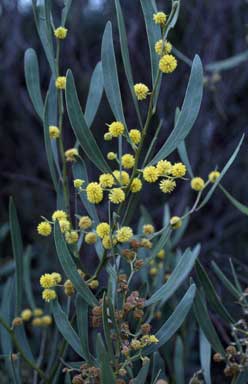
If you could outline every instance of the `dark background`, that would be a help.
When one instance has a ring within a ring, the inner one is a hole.
[[[49,69],[36,32],[31,7],[24,2],[0,0],[0,150],[1,154],[0,171],[0,225],[8,222],[8,200],[10,195],[14,196],[19,213],[25,245],[32,244],[38,256],[32,270],[37,276],[48,268],[49,247],[46,240],[40,239],[35,232],[41,215],[49,217],[55,208],[56,204],[48,169],[43,142],[43,129],[33,109],[26,90],[24,75],[23,60],[25,50],[31,46],[38,54],[43,95],[45,96],[49,81]],[[220,73],[220,80],[215,85],[211,81],[212,73],[205,73],[208,80],[205,87],[204,98],[199,117],[186,142],[194,173],[206,179],[209,172],[217,166],[222,169],[243,134],[247,132],[247,99],[248,79],[247,62],[230,70]],[[248,49],[246,28],[248,4],[245,0],[183,0],[177,28],[168,36],[173,45],[191,59],[198,53],[205,64],[225,59]],[[81,103],[84,108],[91,75],[96,63],[100,60],[101,40],[105,25],[108,19],[113,22],[115,46],[126,117],[130,128],[134,128],[136,123],[121,62],[115,12],[113,1],[104,1],[96,8],[88,1],[74,0],[67,24],[70,34],[63,45],[62,64],[64,74],[69,67],[73,70]],[[207,207],[195,214],[180,245],[184,247],[202,242],[201,260],[207,268],[213,259],[229,274],[228,258],[232,257],[244,287],[247,283],[247,278],[239,264],[246,263],[247,235],[247,218],[232,207],[220,190],[217,190]],[[144,22],[138,0],[123,0],[122,4],[127,28],[135,82],[141,81],[150,85],[150,64]],[[178,70],[163,83],[159,106],[159,111],[165,122],[160,137],[159,148],[172,128],[175,108],[182,104],[190,69],[185,63],[179,61]],[[245,139],[240,154],[224,179],[223,184],[234,196],[244,203],[248,203],[247,194],[247,139]],[[157,189],[145,190],[141,197],[143,203],[149,210],[159,228],[162,220],[164,201]],[[185,182],[181,184],[169,201],[173,214],[182,214],[186,206],[192,204],[192,194]],[[104,98],[93,126],[94,134],[101,140],[106,123],[111,121],[112,115]],[[0,265],[4,265],[11,257],[10,239],[8,234],[2,242]],[[65,128],[65,147],[70,148],[75,141],[67,120]],[[62,1],[53,1],[55,25],[59,25],[59,18]],[[169,11],[169,1],[157,1],[159,8]],[[208,269],[220,295],[222,290]],[[171,159],[179,159],[176,153]]]

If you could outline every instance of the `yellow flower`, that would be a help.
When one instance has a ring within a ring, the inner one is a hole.
[[[174,191],[172,190],[174,190],[176,186],[176,182],[173,180],[168,179],[165,179],[161,180],[161,181],[159,185],[160,189],[163,193],[170,193]]]
[[[73,244],[77,242],[79,237],[77,232],[75,231],[68,231],[70,232],[66,232],[65,235],[65,239],[68,244]]]
[[[125,186],[129,184],[130,179],[129,175],[126,171],[122,171],[120,172],[119,170],[115,170],[114,172],[113,170],[113,174],[115,178],[120,184]]]
[[[116,240],[114,239],[113,238],[111,243],[111,239],[109,235],[106,236],[105,235],[102,241],[102,244],[105,249],[111,249],[113,245],[117,244],[116,243]]]
[[[170,161],[164,160],[160,160],[157,164],[156,166],[158,173],[159,176],[164,176],[170,174],[172,169],[172,165]]]
[[[109,125],[109,132],[113,137],[117,137],[121,136],[124,132],[124,126],[121,122],[117,121],[113,122]]]
[[[34,327],[38,327],[42,326],[42,322],[41,318],[34,318],[32,321],[32,326]]]
[[[69,29],[67,29],[64,27],[61,26],[59,27],[54,30],[54,34],[57,39],[61,39],[61,40],[66,38],[68,30]]]
[[[65,150],[65,157],[67,162],[72,162],[76,160],[76,158],[79,154],[77,149],[75,148],[70,148],[72,149],[68,149],[66,152]]]
[[[47,274],[43,274],[40,278],[40,284],[42,288],[50,288],[55,286],[56,285],[56,281],[55,281],[53,276],[51,275],[53,274],[51,274],[45,273]]]
[[[158,343],[159,341],[155,335],[150,335],[149,338],[149,342],[152,343]]]
[[[158,257],[161,261],[162,260],[165,258],[165,253],[164,249],[162,249],[157,253],[156,257],[157,255],[157,259]]]
[[[154,233],[155,229],[153,225],[149,224],[145,224],[143,227],[143,233],[147,235],[152,234]]]
[[[122,203],[125,199],[125,195],[124,191],[120,188],[114,188],[110,191],[109,196],[109,200],[114,204],[118,204]]]
[[[130,342],[132,343],[130,344],[132,349],[134,350],[138,350],[142,348],[142,345],[140,341],[136,339],[134,339]]]
[[[56,79],[55,84],[56,88],[62,90],[66,88],[66,77],[64,76],[58,76]]]
[[[73,182],[74,187],[77,189],[81,188],[84,182],[84,180],[80,179],[75,179]]]
[[[90,217],[88,216],[82,216],[79,220],[79,228],[82,229],[87,229],[91,227],[92,225],[92,221]]]
[[[132,129],[129,131],[129,135],[131,140],[134,144],[139,144],[141,139],[141,132],[137,129]]]
[[[134,91],[138,100],[141,101],[146,99],[149,93],[149,89],[145,84],[141,83],[138,83],[134,85]]]
[[[220,172],[218,171],[212,171],[208,176],[208,178],[211,183],[215,183],[219,177],[220,176]]]
[[[109,152],[107,155],[107,159],[110,160],[115,160],[117,157],[116,153],[112,152]]]
[[[53,272],[51,275],[55,283],[55,284],[59,284],[62,280],[61,274],[56,272]]]
[[[170,42],[166,41],[164,43],[162,39],[158,41],[157,41],[155,45],[155,52],[159,55],[169,54],[172,50],[172,46]]]
[[[93,280],[89,283],[89,287],[94,290],[95,289],[97,289],[99,285],[99,284],[98,280]]]
[[[93,232],[88,232],[85,236],[85,242],[88,244],[95,244],[97,240],[97,235]]]
[[[48,326],[52,324],[52,317],[50,315],[46,315],[42,317],[41,318],[41,325],[44,326]]]
[[[170,219],[170,223],[173,229],[177,229],[181,227],[182,223],[182,221],[180,217],[176,216],[175,216]]]
[[[96,228],[96,232],[99,237],[103,239],[106,236],[110,234],[110,227],[109,223],[105,222],[101,222],[103,223],[99,223]]]
[[[71,281],[71,279],[70,281],[69,279],[65,281],[64,286],[64,292],[68,297],[69,295],[69,297],[73,295],[75,291],[75,289]]]
[[[100,175],[99,179],[99,183],[102,188],[111,188],[114,184],[114,178],[111,174],[107,173],[105,174]]]
[[[63,219],[59,221],[59,224],[61,232],[64,233],[70,230],[71,223],[66,219]]]
[[[132,193],[136,193],[140,191],[142,188],[142,183],[140,179],[138,178],[134,178],[131,184],[131,185],[130,189]]]
[[[155,166],[147,166],[143,171],[143,176],[145,180],[146,181],[150,183],[156,182],[158,179],[158,172]]]
[[[42,221],[44,222],[39,223],[37,227],[37,231],[39,235],[44,236],[48,236],[50,235],[52,231],[52,227],[51,224],[46,221]]]
[[[56,139],[60,137],[60,131],[58,127],[54,126],[49,126],[49,135],[51,139]]]
[[[180,162],[178,163],[176,163],[172,166],[171,173],[174,177],[181,177],[185,176],[187,170],[184,164]]]
[[[194,177],[191,181],[191,188],[196,191],[200,191],[204,189],[205,185],[205,184],[204,180],[200,177]]]
[[[159,64],[159,69],[164,73],[171,73],[176,69],[177,65],[177,61],[175,57],[173,55],[169,54],[166,54],[160,59]]]
[[[99,204],[103,199],[103,191],[101,186],[96,182],[93,182],[89,183],[86,189],[87,197],[88,201],[91,203],[95,204]]]
[[[118,242],[123,243],[129,241],[133,236],[133,231],[131,227],[125,226],[117,230],[116,234],[116,238]]]
[[[31,319],[32,315],[32,311],[30,309],[26,309],[21,312],[21,317],[23,321],[29,321]]]
[[[159,270],[155,267],[154,267],[149,270],[149,274],[153,277],[157,275],[158,271]]]
[[[153,248],[152,247],[152,245],[151,241],[145,238],[143,239],[142,239],[140,243],[142,247],[149,249]]]
[[[108,132],[104,134],[104,140],[107,141],[111,141],[112,139],[112,134],[109,132]]]
[[[67,213],[65,211],[61,210],[57,210],[53,212],[52,216],[52,220],[54,221],[58,220],[59,221],[65,219],[67,219]]]
[[[45,289],[44,291],[43,289],[42,296],[43,300],[47,302],[50,302],[51,300],[55,300],[57,296],[56,292],[52,289]],[[35,319],[38,320],[40,319]]]
[[[36,308],[33,310],[33,314],[35,317],[39,317],[43,315],[43,310],[40,308]]]
[[[162,26],[165,24],[167,17],[167,15],[163,12],[156,12],[158,13],[153,14],[153,19],[156,25],[157,24],[158,24]]]
[[[122,166],[125,168],[129,169],[133,167],[135,163],[135,159],[133,155],[129,154],[124,154],[121,159]]]

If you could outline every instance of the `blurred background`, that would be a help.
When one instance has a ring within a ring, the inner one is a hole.
[[[0,196],[1,253],[0,266],[5,266],[12,256],[8,231],[8,199],[11,194],[16,202],[22,227],[25,245],[32,244],[38,257],[34,265],[34,273],[38,275],[48,268],[49,244],[36,235],[36,227],[41,215],[49,217],[56,207],[56,203],[46,159],[43,138],[43,129],[30,102],[25,85],[23,61],[25,50],[30,47],[35,49],[39,57],[41,85],[44,97],[48,87],[50,72],[35,27],[30,0],[0,0],[0,144],[1,148],[0,177],[1,181]],[[231,69],[219,72],[206,72],[204,99],[198,119],[186,142],[191,163],[195,174],[205,178],[217,165],[221,170],[243,134],[247,132],[247,87],[248,81],[247,60]],[[191,59],[198,53],[205,65],[245,52],[248,59],[247,30],[248,1],[244,0],[182,0],[181,12],[176,28],[169,34],[169,39],[175,48]],[[67,68],[71,68],[74,74],[81,103],[84,108],[92,71],[100,58],[102,34],[107,20],[113,21],[116,54],[126,116],[130,129],[136,127],[135,115],[130,102],[128,87],[122,66],[116,21],[114,2],[101,0],[73,0],[67,24],[69,31],[68,37],[63,44],[62,65],[64,74]],[[239,276],[245,288],[248,283],[247,278],[242,271],[242,263],[246,261],[247,237],[247,218],[232,207],[221,191],[217,190],[207,207],[194,215],[183,239],[180,244],[182,248],[202,242],[201,259],[206,268],[213,259],[228,273],[227,261],[230,256],[240,272]],[[121,0],[125,17],[135,82],[144,82],[151,86],[149,56],[144,21],[138,0]],[[162,144],[173,127],[175,109],[182,104],[190,70],[188,65],[179,59],[178,69],[164,81],[159,104],[159,112],[164,121],[158,145]],[[235,197],[244,203],[248,203],[247,193],[248,189],[246,174],[247,161],[247,138],[238,157],[222,183]],[[142,202],[149,210],[159,229],[161,225],[165,199],[156,188],[150,194],[145,190],[141,196]],[[193,199],[192,193],[183,182],[169,201],[173,214],[182,214],[187,206],[191,206]],[[100,143],[106,125],[113,117],[104,97],[92,128]],[[75,141],[68,120],[65,126],[65,147],[70,148]],[[55,26],[59,25],[61,7],[64,1],[53,0]],[[158,8],[169,12],[170,1],[157,1]],[[107,149],[106,143],[101,145],[106,153]],[[180,159],[175,153],[171,159]],[[216,289],[221,293],[221,286]],[[90,173],[92,180],[95,175]]]

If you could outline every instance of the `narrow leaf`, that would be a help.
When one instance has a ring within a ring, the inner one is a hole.
[[[64,271],[67,276],[72,282],[75,288],[83,299],[91,306],[97,305],[98,304],[97,300],[86,284],[80,276],[77,270],[77,267],[73,260],[71,255],[69,251],[63,235],[60,230],[58,224],[55,224],[54,235],[56,248],[58,257],[62,267]]]
[[[235,287],[220,269],[215,262],[212,262],[212,266],[215,273],[221,281],[223,284],[234,297],[235,299],[239,300],[240,298],[240,294],[239,292]]]
[[[34,309],[36,308],[35,299],[33,293],[32,287],[31,276],[30,266],[32,258],[32,247],[30,246],[28,246],[24,254],[24,267],[23,276],[24,284],[24,288],[28,303],[31,308]]]
[[[91,79],[89,91],[86,104],[85,111],[85,120],[89,128],[90,128],[96,115],[102,96],[103,92],[103,79],[102,66],[101,62],[98,62],[93,72]]]
[[[248,60],[248,50],[245,50],[245,51],[241,53],[224,60],[208,64],[205,67],[205,69],[209,71],[219,71],[228,70],[233,68]]]
[[[184,349],[182,340],[180,336],[178,336],[176,340],[176,344],[174,358],[174,367],[176,383],[184,384],[185,383],[184,376]]]
[[[211,384],[211,346],[208,340],[205,336],[202,330],[200,328],[200,335],[199,333],[200,338],[199,343],[200,341],[200,356],[201,366],[204,378],[206,384]]]
[[[180,157],[182,161],[185,165],[190,176],[192,179],[194,176],[193,171],[190,163],[187,151],[185,143],[185,141],[183,141],[179,144],[178,148],[178,152]]]
[[[65,26],[67,19],[68,15],[72,2],[72,0],[64,0],[64,7],[62,11],[62,16],[61,25],[64,26]]]
[[[219,183],[219,188],[222,190],[225,195],[233,205],[235,207],[242,213],[246,215],[248,215],[248,206],[241,203],[236,199],[220,184]]]
[[[30,48],[26,50],[24,58],[24,67],[26,84],[30,98],[33,104],[34,108],[40,119],[43,119],[43,102],[41,94],[40,82],[39,71],[39,66],[37,56],[35,50],[34,50]]]
[[[77,327],[81,344],[81,347],[86,360],[86,361],[90,361],[91,360],[89,348],[88,336],[89,332],[88,327],[88,305],[78,294],[76,301]]]
[[[150,365],[150,361],[148,361],[141,369],[138,374],[133,380],[133,384],[145,384],[147,379],[148,374]]]

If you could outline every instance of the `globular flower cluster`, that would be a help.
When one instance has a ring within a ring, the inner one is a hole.
[[[21,311],[20,316],[19,316],[13,319],[12,324],[13,327],[17,327],[23,324],[23,323],[27,323],[31,322],[32,327],[46,327],[51,325],[53,321],[52,322],[52,317],[49,315],[44,314],[44,313],[43,309],[39,308],[32,309],[28,308],[25,309]]]

